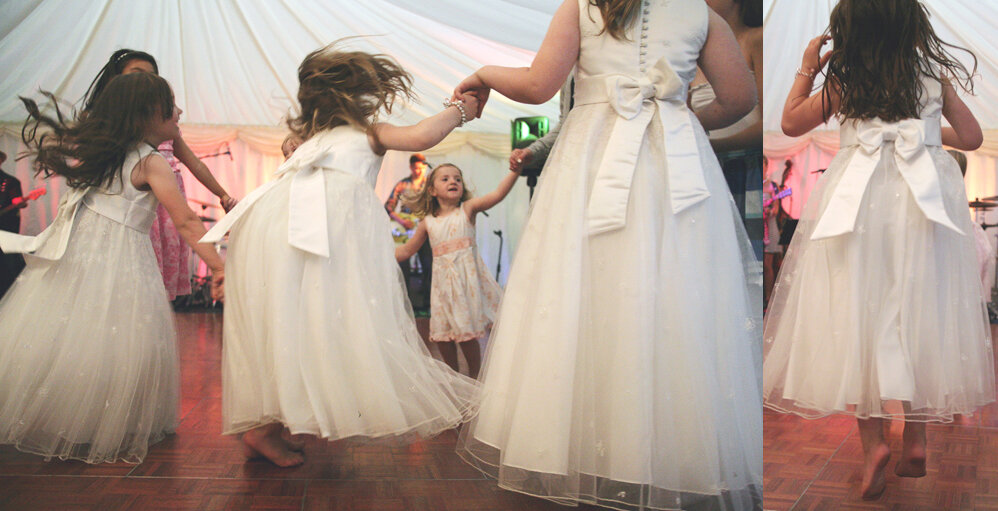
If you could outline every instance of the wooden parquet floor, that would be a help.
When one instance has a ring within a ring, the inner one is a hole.
[[[909,511],[998,510],[998,404],[993,403],[972,416],[948,425],[930,424],[927,429],[927,476],[918,479],[896,477],[893,472],[895,462],[900,458],[902,422],[893,421],[888,435],[893,457],[888,465],[887,490],[875,501],[862,501],[859,489],[863,465],[863,454],[855,419],[849,416],[833,416],[817,420],[808,420],[767,410],[764,415],[764,509],[776,511],[874,510]],[[998,333],[992,325],[992,336]]]
[[[8,446],[0,446],[0,510],[34,511],[39,510],[199,510],[476,511],[541,511],[566,509],[551,502],[499,489],[494,481],[489,480],[460,460],[454,452],[457,435],[453,430],[431,440],[406,446],[310,440],[305,449],[306,463],[286,470],[260,460],[247,461],[241,454],[237,438],[220,435],[221,383],[220,379],[221,315],[198,313],[181,313],[177,315],[182,377],[181,421],[177,433],[152,447],[141,465],[120,463],[95,466],[73,461],[45,461],[40,457],[19,452]],[[581,511],[598,509],[580,505]]]

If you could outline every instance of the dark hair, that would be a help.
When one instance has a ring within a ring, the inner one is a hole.
[[[950,79],[956,80],[965,91],[972,92],[973,87],[971,78],[977,67],[977,57],[967,49],[940,41],[932,26],[927,9],[916,0],[841,0],[831,12],[829,30],[833,44],[822,92],[822,102],[826,117],[839,112],[844,118],[865,119],[878,118],[890,122],[919,116],[919,99],[924,92],[922,82],[925,77],[931,77],[941,82]],[[945,47],[966,51],[973,58],[974,64],[970,73]],[[838,94],[840,101],[838,112],[829,112],[833,90]]]
[[[7,157],[6,153],[2,151],[0,151],[0,162],[6,161]]]
[[[793,166],[792,160],[786,158],[785,163],[785,168],[782,174],[782,182],[785,182],[789,176],[790,173]]]
[[[30,115],[22,130],[22,139],[28,148],[27,155],[35,155],[34,167],[37,174],[63,176],[70,188],[108,187],[121,175],[122,167],[129,151],[142,141],[150,122],[157,118],[166,119],[173,115],[174,101],[169,84],[161,77],[146,72],[116,76],[107,83],[105,93],[97,97],[91,110],[85,115],[76,115],[77,121],[67,121],[59,109],[55,96],[49,92],[42,92],[50,101],[55,111],[55,118],[40,112],[38,105],[32,99],[19,97]]]
[[[299,88],[297,97],[301,114],[287,121],[288,127],[303,140],[307,140],[317,132],[343,125],[352,125],[365,131],[369,129],[381,111],[390,113],[396,99],[400,97],[413,98],[411,76],[396,62],[386,55],[375,55],[358,51],[350,52],[335,50],[339,40],[308,54],[298,68]]]
[[[739,7],[739,13],[742,23],[748,27],[759,27],[763,25],[763,13],[762,0],[733,0]]]
[[[410,166],[415,163],[418,162],[426,162],[426,157],[421,153],[414,153],[409,157],[409,162]]]
[[[126,65],[133,60],[141,60],[151,64],[156,74],[159,74],[158,67],[155,58],[146,52],[128,49],[119,49],[113,53],[101,70],[93,80],[86,93],[83,100],[83,112],[89,111],[94,105],[97,98],[103,91],[110,81],[115,77],[121,75]]]
[[[588,0],[588,5],[596,6],[599,10],[603,21],[604,26],[600,33],[607,32],[614,38],[620,40],[626,39],[626,30],[634,21],[640,10],[641,4],[641,0]]]

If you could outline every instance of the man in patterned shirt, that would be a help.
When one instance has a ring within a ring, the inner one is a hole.
[[[385,205],[386,210],[391,218],[405,230],[411,232],[416,226],[419,220],[408,215],[412,212],[400,200],[408,193],[415,194],[423,188],[428,171],[428,167],[425,156],[420,153],[413,153],[409,159],[410,171],[410,176],[399,181],[395,186]],[[432,273],[432,249],[429,243],[424,243],[417,254],[419,268],[413,269],[409,261],[403,261],[400,265],[404,275],[409,297],[415,312],[420,315],[428,313],[430,298],[430,285]],[[423,279],[412,279],[414,274],[421,274]]]

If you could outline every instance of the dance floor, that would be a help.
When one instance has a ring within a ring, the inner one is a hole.
[[[902,422],[893,421],[888,434],[892,456],[887,468],[887,490],[877,501],[862,501],[859,491],[863,465],[863,454],[855,419],[844,416],[834,416],[818,420],[809,420],[768,411],[764,415],[764,509],[769,510],[890,510],[903,511],[998,510],[998,404],[992,403],[975,414],[949,425],[931,424],[927,427],[927,476],[918,479],[897,477],[893,472],[895,462],[900,458]],[[992,325],[992,337],[996,338],[996,328]]]
[[[242,510],[505,511],[564,510],[565,506],[503,490],[460,460],[454,452],[456,433],[451,430],[429,441],[403,446],[310,440],[306,447],[304,465],[284,470],[262,460],[245,460],[237,438],[220,435],[221,384],[220,377],[221,337],[221,314],[177,313],[182,373],[182,418],[176,434],[151,447],[145,460],[140,466],[122,463],[93,466],[73,461],[49,461],[0,446],[0,510],[222,510]],[[598,509],[581,505],[582,510]]]

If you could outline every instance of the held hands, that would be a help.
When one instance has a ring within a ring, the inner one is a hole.
[[[822,56],[821,49],[831,39],[831,35],[822,35],[812,39],[808,44],[806,48],[802,59],[801,70],[812,77],[826,65],[831,55],[831,51],[825,52]]]
[[[461,95],[460,99],[464,104],[465,110],[468,116],[468,121],[481,117],[480,113],[485,103],[481,103],[477,94],[472,92],[473,93],[466,93]]]
[[[473,109],[469,108],[469,115],[474,114],[474,118],[480,118],[485,105],[487,102],[491,89],[484,84],[476,72],[463,80],[455,89],[451,101],[463,100],[466,95],[475,95],[477,108]]]
[[[219,200],[224,211],[227,213],[233,208],[237,205],[238,201],[228,195],[219,196]]]
[[[522,171],[524,165],[529,164],[533,158],[533,152],[525,148],[523,149],[516,149],[512,151],[509,161],[510,164],[509,169],[514,172],[518,173]]]
[[[213,300],[224,302],[224,270],[212,270],[211,291],[211,296]]]

